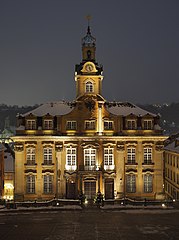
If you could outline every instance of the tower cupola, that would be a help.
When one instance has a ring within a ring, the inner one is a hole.
[[[87,32],[86,36],[82,38],[82,53],[83,61],[95,61],[95,56],[96,44],[96,40],[91,34],[90,26],[88,24]]]

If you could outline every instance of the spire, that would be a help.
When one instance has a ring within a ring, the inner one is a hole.
[[[85,47],[85,46],[88,47],[95,47],[95,44],[96,40],[91,34],[90,24],[91,16],[89,15],[87,15],[86,18],[88,21],[87,33],[85,37],[82,38],[82,46]]]

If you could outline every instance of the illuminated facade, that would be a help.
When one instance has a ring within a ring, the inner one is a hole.
[[[165,168],[165,192],[168,198],[179,200],[179,137],[178,137],[167,145],[165,148],[164,154]]]
[[[140,108],[133,104],[126,102],[107,102],[102,95],[103,67],[96,62],[96,40],[91,34],[89,26],[86,35],[82,40],[82,62],[75,67],[76,99],[72,102],[55,102],[44,104],[32,111],[18,117],[18,126],[16,131],[16,135],[13,139],[15,143],[15,200],[44,200],[56,197],[61,198],[76,199],[82,191],[86,195],[87,199],[93,199],[97,192],[100,191],[104,194],[105,199],[113,199],[125,197],[136,198],[158,199],[163,197],[163,143],[165,139],[159,126],[159,117]]]
[[[2,199],[4,194],[4,148],[3,144],[0,143],[0,199]]]

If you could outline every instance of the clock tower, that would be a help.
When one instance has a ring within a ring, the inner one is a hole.
[[[103,69],[101,65],[99,65],[96,61],[95,55],[96,49],[96,40],[91,34],[90,26],[88,24],[87,33],[82,39],[82,61],[81,63],[76,65],[75,67],[75,71],[76,91],[76,98],[78,99],[83,96],[89,95],[93,96],[96,95],[100,95],[101,97],[102,85],[102,80],[103,78],[102,73]]]

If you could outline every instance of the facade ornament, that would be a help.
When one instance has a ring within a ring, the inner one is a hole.
[[[23,143],[17,142],[16,142],[14,146],[14,150],[18,152],[22,152],[24,150],[24,146]]]

